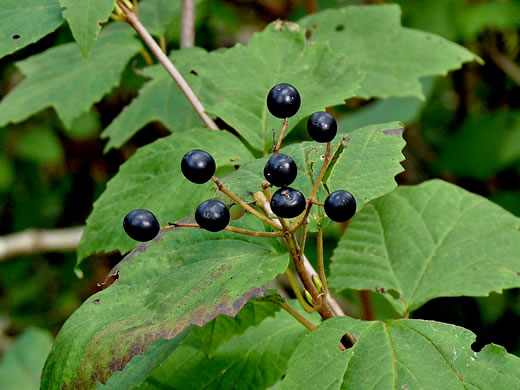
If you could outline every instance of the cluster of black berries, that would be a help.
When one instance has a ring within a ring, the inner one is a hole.
[[[292,218],[298,216],[305,210],[306,204],[305,198],[301,192],[288,186],[295,180],[297,173],[297,167],[293,159],[287,155],[276,152],[269,160],[264,169],[264,176],[269,183],[280,188],[273,194],[271,202],[271,209],[278,216],[285,218]],[[267,97],[267,105],[271,114],[279,118],[288,118],[296,114],[301,104],[301,98],[296,88],[289,84],[278,84],[272,88]],[[337,222],[343,222],[349,220],[354,214],[356,210],[356,202],[350,191],[338,190],[329,195],[324,204],[325,211],[329,218]],[[308,133],[315,142],[327,143],[333,140],[337,132],[337,124],[335,118],[327,112],[316,112],[310,116],[307,125]]]
[[[268,161],[264,168],[264,177],[273,186],[281,187],[272,196],[270,204],[272,211],[278,216],[284,218],[294,218],[301,214],[306,208],[306,199],[301,192],[288,186],[293,183],[297,176],[297,165],[290,156],[280,153],[274,153]],[[267,97],[267,105],[270,112],[273,116],[286,119],[298,113],[301,103],[301,99],[299,93],[292,85],[283,83],[275,86],[271,89]],[[216,169],[215,161],[209,153],[198,149],[190,151],[183,156],[181,163],[181,171],[187,179],[196,184],[202,184],[212,179]],[[132,238],[139,241],[148,241],[152,239],[158,234],[160,227],[156,217],[149,210],[140,209],[131,211],[124,219],[123,224],[125,232]],[[209,231],[216,232],[226,228],[230,220],[230,213],[224,203],[214,199],[210,199],[199,205],[195,213],[195,219],[199,226]],[[356,201],[349,191],[339,190],[330,194],[324,203],[325,212],[333,221],[342,222],[349,220],[354,214],[356,210]],[[327,143],[333,140],[337,132],[337,124],[333,116],[326,112],[316,112],[308,119],[307,126],[310,137],[316,142]]]

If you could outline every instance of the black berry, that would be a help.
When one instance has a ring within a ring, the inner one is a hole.
[[[270,204],[272,210],[277,216],[285,218],[291,218],[295,217],[299,215],[305,210],[306,204],[305,198],[301,192],[295,189],[288,187],[283,187],[276,191],[273,195]]]
[[[344,222],[352,218],[356,211],[356,203],[355,199],[351,193],[347,191],[343,190],[339,190],[330,194],[327,198],[324,203],[324,209],[326,213],[329,218],[336,222]]]
[[[296,164],[293,159],[289,155],[278,153],[271,156],[264,168],[264,176],[267,181],[273,185],[276,186],[282,187],[290,185],[295,179],[297,175],[297,168]]]
[[[123,222],[123,227],[125,231],[132,239],[143,242],[148,241],[156,237],[160,229],[160,226],[158,221],[153,213],[144,209],[136,209],[126,215]]]
[[[326,143],[332,141],[336,135],[337,131],[337,123],[334,117],[330,114],[326,112],[316,112],[310,116],[308,120],[307,125],[308,132],[310,136],[314,141],[322,143]]]
[[[301,98],[296,88],[289,84],[283,83],[274,86],[269,92],[267,98],[267,105],[269,110],[272,115],[278,118],[286,118],[294,116],[299,110],[301,103]]]
[[[195,149],[188,152],[183,156],[181,163],[181,170],[185,177],[192,182],[198,184],[204,183],[211,179],[216,169],[216,165],[212,156],[208,153],[204,151]]]
[[[226,228],[230,220],[230,213],[225,204],[220,201],[214,199],[210,199],[199,205],[195,214],[195,221],[203,228],[212,232],[217,232]]]

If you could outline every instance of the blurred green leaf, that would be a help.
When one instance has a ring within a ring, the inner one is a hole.
[[[40,388],[40,377],[45,360],[52,346],[52,338],[49,332],[35,328],[30,328],[20,335],[7,351],[3,357],[0,364],[0,389],[25,390],[36,390]]]
[[[14,167],[11,160],[10,160],[4,156],[0,156],[0,192],[5,192],[9,191],[14,181],[15,175]]]
[[[236,137],[227,132],[198,128],[185,132],[171,135],[139,149],[121,168],[118,174],[110,180],[104,193],[94,204],[94,210],[87,220],[87,226],[78,248],[78,262],[94,252],[119,250],[122,254],[135,247],[137,243],[126,235],[123,229],[122,222],[125,215],[133,209],[144,208],[152,211],[162,225],[193,215],[197,206],[203,201],[214,196],[214,184],[210,182],[202,185],[194,184],[185,179],[180,170],[180,163],[183,155],[191,149],[203,149],[213,156],[218,167],[231,166],[244,163],[252,158],[251,154]]]
[[[154,240],[140,245],[125,258],[117,270],[119,277],[116,283],[92,296],[69,318],[59,333],[45,366],[42,378],[42,387],[48,389],[60,389],[72,385],[89,389],[99,382],[105,383],[115,371],[122,370],[134,356],[142,354],[153,341],[161,338],[173,339],[191,325],[202,326],[221,314],[235,316],[251,297],[264,295],[266,289],[265,285],[277,275],[285,270],[288,264],[288,254],[279,252],[278,240],[241,235],[224,231],[216,233],[190,228],[178,228],[162,231]],[[235,224],[241,227],[256,230],[262,229],[263,223],[250,215]]]
[[[64,152],[59,138],[55,132],[49,127],[41,127],[37,128],[32,128],[21,137],[18,144],[17,156],[23,159],[41,164],[56,162],[63,160],[64,156]]]
[[[241,335],[234,336],[225,344],[218,348],[214,356],[210,358],[200,349],[198,340],[190,337],[159,367],[152,374],[140,389],[147,390],[155,390],[176,388],[189,390],[208,389],[237,389],[265,389],[279,381],[285,373],[288,361],[294,349],[310,332],[306,329],[285,311],[279,311],[274,318],[267,318],[258,327],[250,327]]]
[[[139,95],[122,111],[102,133],[102,138],[110,138],[105,147],[105,152],[115,147],[119,147],[129,139],[146,124],[153,121],[161,121],[171,132],[179,132],[188,130],[194,127],[202,127],[204,124],[175,82],[160,64],[144,69],[143,74],[152,79],[139,91]],[[194,65],[207,55],[205,50],[198,48],[189,48],[174,52],[169,56],[197,96],[201,96],[204,92],[201,88],[201,79],[190,72]]]
[[[449,139],[433,166],[439,171],[447,171],[459,177],[472,177],[482,180],[487,178],[512,165],[520,160],[520,111],[499,111],[471,115],[463,124],[456,135]]]
[[[491,196],[490,199],[518,217],[520,217],[520,191],[499,191]]]
[[[363,76],[362,72],[355,66],[351,66],[344,57],[331,51],[327,43],[319,43],[310,46],[306,45],[304,34],[297,25],[278,21],[267,26],[263,32],[255,34],[245,46],[238,44],[230,49],[224,49],[209,53],[205,62],[194,67],[197,74],[205,79],[204,88],[212,92],[211,99],[203,96],[202,101],[206,110],[218,116],[236,130],[254,149],[266,151],[272,147],[272,129],[280,131],[283,120],[272,116],[267,110],[266,97],[270,89],[275,85],[282,82],[294,85],[300,93],[302,102],[299,112],[289,120],[288,132],[302,119],[315,112],[334,105],[343,104],[345,99],[355,96]]]
[[[102,34],[89,60],[85,61],[73,43],[53,47],[40,54],[34,55],[16,64],[27,77],[0,102],[0,127],[10,123],[16,123],[23,120],[47,107],[54,107],[66,127],[70,127],[73,120],[88,110],[93,103],[99,100],[114,87],[118,85],[121,73],[129,59],[141,49],[141,44],[134,38],[131,27],[119,23],[107,27]]]
[[[433,298],[455,296],[486,296],[491,292],[520,286],[520,220],[493,203],[453,185],[437,180],[432,180],[417,186],[402,187],[372,202],[356,215],[335,250],[332,260],[329,286],[337,291],[348,288],[381,291],[399,313],[404,315],[418,308]]]
[[[348,114],[338,123],[339,132],[346,132],[353,129],[371,125],[375,123],[384,123],[392,121],[398,121],[408,126],[418,120],[422,109],[427,103],[419,98],[410,97],[408,98],[391,98],[378,100],[362,107],[356,111]],[[428,96],[433,87],[434,81],[434,77],[421,78],[421,82],[424,94]]]
[[[52,32],[63,23],[62,10],[58,3],[58,0],[3,0],[2,9],[0,16],[0,35],[2,38],[0,45],[0,58],[4,56],[12,53],[29,44],[37,41],[44,36]]]
[[[181,0],[143,0],[139,2],[139,8],[138,8],[140,20],[151,35],[158,36],[164,34],[169,23],[173,20],[175,16],[179,15],[181,10]]]
[[[68,22],[74,38],[78,44],[85,59],[89,57],[98,35],[101,30],[101,24],[107,21],[115,5],[115,0],[59,0],[61,8],[63,6],[63,16]]]
[[[430,75],[442,75],[448,71],[460,68],[463,63],[480,59],[465,48],[433,34],[401,27],[399,5],[382,5],[366,7],[346,7],[338,10],[330,9],[309,16],[301,20],[300,24],[309,31],[314,42],[328,41],[332,50],[336,53],[345,55],[349,64],[358,65],[366,74],[356,95],[363,98],[378,97],[382,98],[412,96],[424,98],[419,78]]]
[[[476,339],[475,334],[463,328],[438,322],[417,320],[361,321],[346,317],[336,317],[321,324],[317,330],[306,336],[294,352],[289,362],[287,373],[280,389],[291,389],[307,388],[316,390],[336,388],[340,389],[437,389],[442,379],[442,389],[512,389],[520,387],[520,358],[510,354],[502,347],[490,344],[477,353],[471,350],[471,346]],[[338,347],[339,341],[346,332],[353,333],[357,339],[356,345],[342,352]]]
[[[487,28],[499,30],[510,29],[517,29],[520,25],[520,3],[516,0],[504,0],[500,1],[491,1],[468,5],[464,9],[459,20],[462,38],[466,40],[475,39]]]
[[[437,34],[449,40],[455,41],[460,38],[460,21],[464,16],[464,6],[465,0],[445,0],[427,1],[405,0],[394,0],[393,2],[398,3],[402,9],[403,15],[403,25],[411,28],[423,30]]]
[[[84,140],[96,137],[102,126],[99,114],[91,110],[84,113],[72,121],[70,128],[65,131],[68,136],[76,140]]]

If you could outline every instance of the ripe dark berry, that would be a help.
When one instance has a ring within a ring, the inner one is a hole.
[[[301,98],[296,88],[289,84],[283,83],[274,86],[269,92],[267,98],[267,105],[269,110],[272,115],[278,118],[286,118],[294,116],[299,110],[301,103]]]
[[[158,221],[153,213],[144,209],[136,209],[126,215],[123,222],[123,227],[125,231],[132,239],[143,242],[148,241],[156,237],[160,229],[160,226]]]
[[[337,122],[333,116],[326,112],[316,112],[310,116],[308,120],[307,125],[308,132],[310,136],[314,141],[322,143],[326,143],[332,141],[336,135],[337,131]]]
[[[291,218],[295,217],[299,215],[304,211],[306,206],[306,202],[305,198],[301,192],[295,189],[288,187],[283,187],[276,191],[273,195],[270,204],[272,210],[277,216],[285,218]]]
[[[216,165],[212,156],[208,153],[204,151],[195,149],[188,152],[183,156],[181,163],[181,170],[185,177],[192,182],[198,184],[204,183],[211,179],[216,169]]]
[[[214,199],[210,199],[199,205],[195,214],[195,221],[203,228],[212,232],[217,232],[226,228],[230,220],[230,213],[225,204],[220,201]]]
[[[264,168],[264,176],[267,181],[273,185],[276,186],[282,187],[290,185],[295,179],[297,175],[297,168],[296,164],[293,159],[289,156],[281,153],[276,153],[278,154],[273,154],[266,164]]]
[[[324,209],[326,213],[329,218],[336,222],[344,222],[352,218],[356,211],[356,203],[355,199],[351,193],[347,191],[342,190],[338,190],[330,194],[327,198],[324,203]]]

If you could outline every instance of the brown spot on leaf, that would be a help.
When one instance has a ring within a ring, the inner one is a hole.
[[[91,303],[95,305],[98,305],[100,303],[100,299],[94,299]]]
[[[22,37],[18,34],[14,34],[13,36],[12,34],[12,39],[16,40]]]

